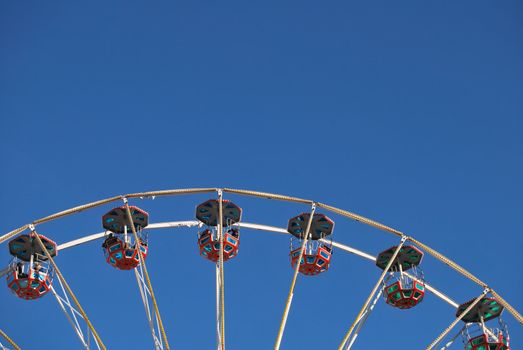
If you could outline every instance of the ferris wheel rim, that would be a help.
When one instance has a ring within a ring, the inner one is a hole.
[[[57,247],[57,251],[61,251],[72,248],[101,239],[106,235],[106,230],[98,233],[90,234],[81,237],[58,245]],[[183,221],[171,221],[152,223],[147,226],[146,230],[156,230],[185,227],[187,228],[199,226],[199,221],[195,220],[185,220]],[[260,231],[277,233],[289,235],[288,231],[284,228],[264,224],[244,222],[241,222],[231,225],[239,228],[248,229],[256,231]],[[329,240],[328,243],[332,244],[332,246],[345,252],[375,263],[376,257],[359,249],[333,240]],[[442,292],[441,289],[435,287],[425,281],[425,287],[439,298],[455,308],[459,307],[459,304]],[[404,272],[406,276],[412,277],[408,272]],[[319,242],[328,242],[324,239],[320,239]]]

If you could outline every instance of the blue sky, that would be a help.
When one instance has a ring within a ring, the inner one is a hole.
[[[516,1],[495,2],[479,1],[424,3],[412,1],[325,2],[301,1],[156,2],[92,1],[88,3],[13,1],[0,4],[0,155],[3,167],[0,206],[3,232],[71,206],[119,194],[157,189],[196,187],[234,187],[288,194],[329,203],[379,220],[421,240],[450,257],[488,283],[517,308],[522,311],[520,261],[523,187],[522,142],[523,83],[522,4]],[[227,341],[230,349],[266,349],[272,347],[292,275],[288,259],[288,237],[244,231],[239,256],[225,265]],[[151,232],[149,265],[170,342],[177,349],[207,349],[214,346],[214,272],[212,264],[197,256],[195,230]],[[311,348],[330,349],[337,346],[381,272],[366,261],[337,251],[330,271],[314,278],[300,277],[282,349]],[[113,269],[103,261],[100,241],[61,253],[56,259],[109,349],[146,349],[152,346],[133,276]],[[359,338],[356,349],[417,349],[427,345],[452,321],[454,310],[430,294],[417,309],[399,312],[381,302]],[[0,288],[0,326],[26,349],[46,348],[75,349],[80,345],[50,294],[37,302],[20,301],[5,288]],[[333,239],[375,254],[397,243],[393,237],[330,214],[336,223]],[[110,206],[38,227],[40,231],[60,243],[101,230],[100,217]],[[282,226],[306,207],[231,196],[244,210],[244,220]],[[469,300],[482,291],[428,256],[424,263],[427,280],[459,302]],[[193,219],[194,206],[208,198],[199,196],[133,202],[151,213],[151,222]],[[521,326],[506,313],[516,348],[523,337]],[[6,265],[10,258],[5,244],[0,258]]]

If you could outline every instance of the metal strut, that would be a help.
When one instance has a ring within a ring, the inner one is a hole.
[[[352,347],[358,336],[361,329],[370,315],[381,296],[383,292],[383,289],[380,289],[373,301],[367,308],[358,322],[357,326],[346,348],[348,350]]]
[[[63,285],[59,279],[58,279],[63,295],[61,297],[52,285],[50,289],[58,304],[80,340],[84,349],[89,350],[90,348],[90,341],[91,333],[88,327],[85,335],[84,335],[79,319],[85,321],[81,313],[76,310],[72,304],[71,304]],[[95,337],[94,340],[97,349],[100,350],[100,346]]]
[[[150,299],[151,298],[151,294],[148,288],[144,277],[143,270],[141,265],[134,269],[134,272],[144,307],[147,319],[149,325],[155,348],[155,350],[164,350],[162,338],[157,335],[162,333],[159,328],[159,324],[155,314],[151,312],[152,307]],[[157,328],[155,330],[155,324]]]
[[[140,262],[139,265],[143,266],[143,271],[152,301],[158,324],[164,343],[166,350],[170,349],[166,334],[160,314],[159,308],[155,297],[151,282],[146,265],[143,253],[140,247],[140,240],[137,234],[129,207],[127,198],[124,197],[123,200],[127,215],[128,220],[130,224],[135,241],[135,246],[139,253],[139,258]]]
[[[0,330],[0,334],[7,342],[13,346],[15,350],[21,350],[19,346],[1,329]],[[8,348],[4,347],[0,342],[0,346],[2,349],[6,349]]]
[[[71,297],[79,312],[82,316],[88,327],[92,333],[97,342],[101,349],[106,350],[105,346],[85,312],[79,302],[72,290],[67,283],[56,263],[43,243],[40,237],[36,231],[34,226],[30,224],[30,229],[35,235],[36,240],[52,265],[57,276],[64,288]]]
[[[316,208],[316,204],[312,202],[310,216],[308,221],[300,251],[300,253],[295,268],[293,277],[288,295],[287,300],[280,324],[279,330],[274,348],[274,350],[279,350],[285,328],[293,297],[299,270],[309,236],[309,233],[314,215]]]
[[[356,325],[369,305],[374,295],[380,286],[382,282],[395,260],[400,250],[408,238],[406,235],[402,236],[400,244],[397,247],[394,253],[373,289],[370,294],[360,311],[356,318],[347,332],[344,338],[340,344],[337,350],[343,350],[349,339]]]
[[[218,231],[220,246],[219,256],[219,260],[217,266],[219,270],[218,276],[219,278],[219,338],[219,350],[225,350],[225,304],[224,277],[224,245],[223,222],[223,193],[222,189],[218,189],[218,200],[219,204]]]
[[[460,335],[467,326],[466,324],[461,330],[446,343],[440,350],[445,350],[449,348]]]
[[[221,350],[221,313],[220,300],[221,294],[220,289],[221,291],[221,286],[220,273],[219,264],[216,264],[216,334],[217,346],[217,350]]]

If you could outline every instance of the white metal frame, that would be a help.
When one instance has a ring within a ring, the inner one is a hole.
[[[370,314],[373,310],[375,306],[380,298],[383,292],[383,288],[380,288],[374,299],[371,304],[369,304],[362,315],[357,322],[356,328],[355,329],[352,335],[349,339],[347,343],[347,345],[345,349],[347,350],[351,349],[355,342],[359,334],[359,333],[367,320]]]
[[[159,336],[161,333],[159,326],[158,320],[155,313],[151,312],[152,306],[151,298],[151,294],[144,277],[144,274],[142,264],[139,264],[138,267],[133,270],[137,283],[144,307],[148,324],[150,329],[154,345],[156,350],[164,350],[164,346],[163,341],[161,336]]]
[[[222,284],[221,279],[220,267],[218,263],[216,265],[216,332],[217,350],[222,350],[221,347],[222,342],[221,335],[221,328],[222,330],[221,320],[222,316],[221,311],[221,296],[220,292]]]
[[[193,220],[186,221],[177,221],[156,223],[152,223],[147,226],[147,230],[153,230],[184,227],[197,227],[200,225],[199,221]],[[259,231],[270,232],[284,234],[288,234],[288,231],[284,228],[274,226],[252,223],[241,222],[231,226]],[[89,235],[61,244],[57,246],[57,251],[71,248],[83,244],[104,238],[105,232],[106,231]],[[363,251],[335,241],[328,241],[321,239],[319,241],[326,243],[332,243],[332,246],[346,252],[360,257],[375,263],[376,257]],[[435,287],[425,282],[426,289],[453,307],[456,308],[460,305]],[[404,272],[405,275],[411,277],[407,272]]]
[[[94,344],[98,350],[101,350],[100,346],[95,338],[91,336],[91,332],[89,328],[85,324],[85,335],[82,329],[81,323],[83,323],[84,319],[80,312],[79,313],[73,305],[72,305],[60,279],[58,278],[54,278],[54,281],[58,281],[61,291],[62,295],[60,295],[60,290],[58,291],[51,285],[50,290],[68,321],[74,330],[80,341],[84,349],[89,350],[91,349],[91,338],[94,342]]]
[[[447,342],[441,349],[441,350],[445,350],[449,348],[461,334],[461,333],[467,326],[466,324],[462,329]]]

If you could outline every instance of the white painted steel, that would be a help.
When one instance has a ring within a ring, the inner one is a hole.
[[[465,325],[461,330],[446,343],[440,350],[445,350],[449,348],[460,335],[462,331],[467,327]]]
[[[217,189],[218,199],[219,204],[218,217],[218,229],[217,227],[219,242],[220,242],[219,261],[218,261],[220,280],[220,298],[219,302],[220,308],[220,330],[221,350],[225,350],[225,306],[224,265],[224,245],[223,222],[223,189]]]
[[[186,221],[178,221],[155,223],[149,224],[146,229],[151,230],[170,228],[187,227],[196,227],[200,225],[199,221],[193,220]],[[232,225],[241,228],[251,229],[258,231],[273,232],[283,234],[288,234],[287,230],[284,228],[261,224],[243,222]],[[372,255],[347,245],[336,242],[322,239],[322,243],[332,243],[332,246],[344,251],[361,257],[370,261],[375,262],[376,258]],[[103,238],[106,232],[102,232],[100,233],[92,234],[75,240],[58,245],[56,250],[63,250],[86,243]],[[426,289],[456,309],[459,305],[459,304],[434,287],[427,283],[425,283]],[[0,277],[8,271],[8,268],[6,268],[0,272]],[[405,272],[406,275],[412,278],[413,276]]]
[[[86,243],[103,238],[106,233],[105,231],[99,233],[88,235],[72,241],[67,242],[57,246],[57,251],[69,248]],[[172,222],[167,222],[152,224],[147,225],[147,230],[156,229],[172,228],[183,227],[193,227],[199,225],[199,221],[176,221]]]
[[[79,319],[80,320],[84,321],[84,317],[82,315],[70,302],[64,287],[60,279],[58,277],[57,279],[63,293],[63,297],[51,286],[50,290],[58,303],[62,311],[73,328],[84,348],[87,350],[91,349],[90,342],[90,331],[88,327],[85,335],[82,329]],[[94,342],[98,350],[100,350],[100,347],[95,337]]]
[[[151,333],[153,340],[154,345],[156,350],[163,350],[162,338],[157,336],[154,325],[155,323],[152,318],[150,300],[149,302],[150,293],[147,285],[144,279],[143,274],[143,269],[140,263],[139,268],[135,268],[134,271],[135,276],[144,307],[148,323]],[[157,316],[153,313],[155,317],[155,321]]]
[[[425,288],[432,293],[452,306],[458,309],[459,305],[459,304],[438,290],[432,286],[425,282]],[[405,272],[403,273],[411,278],[413,278],[413,276]]]
[[[215,268],[216,270],[216,330],[217,340],[217,350],[221,350],[221,326],[220,322],[221,318],[220,305],[220,291],[221,287],[220,278],[220,273],[219,266],[217,263]]]
[[[241,222],[233,225],[242,228],[246,228],[256,230],[264,231],[281,233],[286,234],[288,234],[288,232],[285,228],[281,228],[267,225],[250,223]]]
[[[66,309],[63,301],[61,297],[58,296],[54,288],[54,287],[51,286],[50,290],[58,303],[62,311],[73,328],[74,329],[84,348],[87,350],[89,349],[88,345],[85,341],[81,329],[78,324],[79,323],[75,323],[69,314]]]
[[[332,243],[332,246],[342,250],[364,258],[373,262],[377,261],[376,260],[376,257],[364,252],[346,245],[338,243],[338,242],[321,239],[320,241],[324,243]]]
[[[67,242],[57,246],[57,251],[63,250],[69,248],[76,246],[96,240],[103,238],[105,236],[105,232],[99,232],[101,233],[92,234],[69,242]]]
[[[361,257],[374,262],[376,261],[376,257],[372,255],[352,247],[337,242],[324,239],[318,240],[323,243],[330,243],[334,247],[344,251]],[[288,231],[286,229],[277,227],[260,224],[246,223],[241,223],[237,226],[263,231],[280,233],[284,234],[288,234]],[[460,305],[434,287],[429,284],[425,282],[425,286],[427,290],[428,290],[444,301],[450,305],[456,308]],[[413,276],[406,272],[403,273],[412,279]]]
[[[373,310],[379,299],[380,299],[384,289],[380,289],[371,305],[369,306],[360,319],[352,337],[349,341],[346,350],[350,350],[355,342],[363,326],[368,318],[370,314]]]

